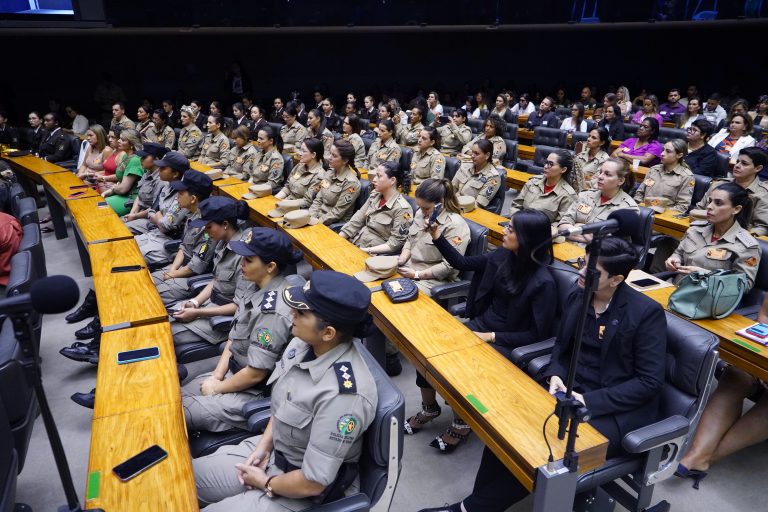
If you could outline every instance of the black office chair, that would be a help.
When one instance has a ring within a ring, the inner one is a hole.
[[[56,165],[72,171],[76,171],[80,152],[85,148],[88,143],[87,141],[81,141],[77,136],[66,136],[65,139],[70,146],[71,158],[64,161],[56,162]]]
[[[534,158],[533,160],[518,160],[517,168],[531,174],[538,175],[542,174],[545,162],[550,153],[561,148],[541,145],[535,147]]]
[[[457,158],[453,157],[447,157],[446,160],[444,175],[447,180],[452,181],[454,177],[458,171],[462,163]]]
[[[718,176],[723,177],[727,176],[730,171],[730,156],[727,154],[717,153],[718,161]]]
[[[760,142],[766,135],[767,130],[759,126],[754,126],[753,129],[752,135],[756,142]]]
[[[711,185],[712,179],[711,177],[702,175],[694,174],[694,181],[695,179],[694,188],[692,194],[692,198],[689,210],[695,208],[695,205],[699,203],[702,199]]]
[[[14,182],[10,188],[10,201],[11,207],[10,211],[5,213],[11,213],[14,217],[19,218],[19,202],[22,198],[26,197],[26,193],[22,185],[18,182]]]
[[[494,196],[487,206],[484,209],[500,215],[502,210],[507,189],[506,182],[506,171],[502,166],[496,169],[499,174],[499,180],[500,184],[499,188]]]
[[[590,133],[589,132],[597,127],[597,122],[591,119],[585,119],[586,127],[586,133]]]
[[[413,154],[412,148],[408,147],[400,146],[401,154],[400,159],[398,165],[399,165],[399,169],[405,172],[410,172],[410,167]]]
[[[361,185],[360,192],[354,203],[353,208],[353,212],[357,212],[359,210],[364,206],[368,199],[370,195],[371,191],[371,184],[369,180],[359,179]],[[335,222],[337,223],[330,224],[329,228],[338,233],[346,222]]]
[[[287,181],[293,168],[294,164],[294,160],[290,155],[283,153],[281,155],[283,159],[284,164],[283,173],[283,184]],[[278,189],[273,189],[272,192],[273,195],[279,192],[282,187],[282,185],[277,188]]]
[[[659,130],[659,134],[658,139],[661,144],[663,144],[671,140],[678,139],[687,140],[687,131],[682,129],[661,127]]]
[[[6,287],[6,297],[10,298],[30,292],[31,286],[37,281],[39,277],[32,253],[28,251],[19,251],[11,259],[11,269],[8,278],[8,283]],[[33,309],[30,318],[30,323],[33,329],[33,340],[38,349],[41,337],[42,315]]]
[[[626,454],[608,460],[600,467],[579,475],[577,486],[577,501],[593,502],[591,507],[598,508],[594,500],[601,497],[600,493],[594,494],[598,487],[632,512],[649,511],[654,485],[672,476],[693,435],[708,397],[718,356],[719,337],[670,313],[666,313],[667,327],[667,358],[665,384],[660,394],[659,418],[656,422],[627,434],[621,442]],[[528,374],[540,376],[548,365],[550,355],[535,358],[528,366]],[[669,510],[667,502],[657,504],[658,510]],[[582,505],[577,503],[574,508],[580,511]],[[616,480],[622,480],[625,486],[620,486]]]
[[[539,126],[534,128],[533,146],[537,146],[541,145],[548,146],[552,146],[561,148],[565,148],[567,144],[567,137],[568,133],[566,131],[554,128]]]
[[[635,268],[642,270],[645,266],[651,246],[652,237],[653,233],[654,211],[649,208],[643,207],[639,207],[639,213],[640,221],[638,227],[637,232],[630,237],[638,255],[638,261]]]
[[[588,137],[588,132],[573,132],[571,135],[571,140],[570,149],[575,150],[579,142],[585,143]]]
[[[467,124],[470,128],[473,134],[483,133],[485,121],[482,119],[476,119],[468,116]]]
[[[42,242],[39,224],[28,224],[23,227],[23,235],[19,246],[18,251],[28,251],[31,253],[37,277],[47,277],[47,272],[45,254],[44,248]]]
[[[19,459],[14,444],[4,404],[0,403],[0,512],[13,512],[17,510],[15,501]]]
[[[734,313],[756,320],[757,316],[760,311],[765,292],[768,291],[768,242],[762,239],[757,239],[759,243],[760,247],[761,256],[754,284],[751,290],[744,295],[738,307]]]
[[[31,197],[25,197],[18,200],[18,215],[16,215],[21,225],[24,226],[31,223],[38,223],[39,221],[37,206],[35,199]]]
[[[506,147],[506,152],[503,160],[502,161],[502,166],[513,169],[517,166],[518,158],[518,142],[515,140],[511,140],[506,138],[502,140],[504,140]]]
[[[173,150],[177,150],[178,148],[178,143],[180,138],[181,128],[173,128],[175,136],[175,138],[173,146]]]
[[[514,141],[518,141],[518,128],[519,128],[517,123],[512,123],[508,122],[506,125],[505,135],[502,138],[507,139]]]
[[[559,107],[554,110],[555,114],[561,121],[567,118],[571,115],[570,107]]]
[[[458,276],[458,281],[441,284],[432,287],[431,292],[431,297],[445,308],[448,309],[458,302],[459,298],[466,297],[474,271],[461,271]],[[478,256],[484,254],[488,249],[488,228],[468,219],[465,219],[469,227],[470,233],[470,241],[465,252],[465,256]]]
[[[361,137],[363,141],[365,150],[365,154],[368,155],[370,147],[375,139],[372,137]],[[371,133],[376,133],[374,132],[373,132]]]
[[[626,122],[622,124],[624,124],[624,128],[625,140],[630,138],[637,137],[637,130],[639,126],[639,125],[632,123],[628,123]]]
[[[275,129],[278,134],[280,133],[281,129],[284,125],[280,123],[267,122],[268,125]]]

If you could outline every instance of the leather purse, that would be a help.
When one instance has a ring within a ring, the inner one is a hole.
[[[371,288],[371,292],[382,291],[387,295],[391,302],[396,303],[400,303],[415,300],[418,295],[418,288],[413,280],[406,278],[394,278],[382,282],[380,287]]]
[[[670,310],[690,320],[710,318],[720,319],[730,315],[740,302],[747,289],[748,280],[744,273],[732,270],[719,269],[708,272],[694,272],[684,277],[679,283],[676,291],[671,294],[668,306]]]

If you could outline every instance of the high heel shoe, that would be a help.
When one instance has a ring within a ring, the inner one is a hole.
[[[689,478],[694,480],[693,488],[698,490],[700,482],[709,474],[705,471],[689,469],[682,464],[678,464],[678,467],[674,474],[676,476],[682,478]]]

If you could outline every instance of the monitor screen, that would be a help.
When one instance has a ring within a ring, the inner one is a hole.
[[[72,0],[0,0],[0,13],[15,15],[26,17],[31,16],[74,16],[75,13]]]

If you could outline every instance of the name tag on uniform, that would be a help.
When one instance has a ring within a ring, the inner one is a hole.
[[[584,214],[588,214],[592,211],[593,207],[589,205],[585,204],[580,204],[578,207],[578,212]]]
[[[236,159],[236,163],[238,164],[242,164],[243,162],[243,158],[241,157],[237,157]]]
[[[714,260],[722,261],[728,259],[728,251],[724,249],[709,249],[706,254],[707,258]]]
[[[647,178],[644,182],[644,185],[645,183],[646,187],[650,187],[654,185],[656,181],[650,178]]]
[[[270,167],[266,164],[261,164],[259,168],[261,172],[266,172],[269,168]]]
[[[382,159],[386,158],[386,153],[384,151],[380,151],[377,155],[377,158]]]
[[[206,151],[208,150],[209,146],[209,144],[207,143],[203,145],[203,150]]]
[[[322,180],[321,185],[322,188],[327,188],[331,185],[326,180]]]
[[[300,173],[298,172],[294,172],[292,176],[293,179],[299,179],[300,177]]]

